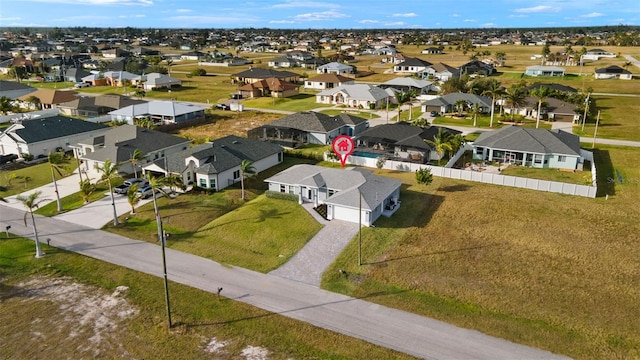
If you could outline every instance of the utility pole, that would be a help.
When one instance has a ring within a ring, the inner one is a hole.
[[[360,189],[359,192],[359,232],[358,253],[358,265],[361,266],[362,264],[362,234],[362,195]]]
[[[168,322],[168,326],[169,330],[172,326],[172,323],[170,307],[170,300],[169,295],[168,280],[166,262],[165,250],[166,244],[166,233],[163,229],[162,234],[162,239],[161,241],[163,269],[164,281],[165,298],[166,302],[166,307]],[[155,197],[155,193],[151,196]]]
[[[589,106],[589,100],[590,94],[589,92],[585,101],[585,107],[583,119],[582,124],[582,131],[584,131],[585,124]]]

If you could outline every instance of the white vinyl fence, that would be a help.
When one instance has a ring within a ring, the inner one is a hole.
[[[592,180],[592,185],[583,185],[527,178],[505,175],[480,172],[471,170],[455,169],[452,167],[463,153],[471,148],[467,143],[444,167],[388,160],[384,164],[383,168],[391,170],[413,172],[421,168],[429,168],[434,176],[499,185],[542,191],[594,198],[596,197],[597,190],[596,181],[596,170],[592,152],[581,150],[581,156],[591,164]],[[347,159],[347,164],[376,168],[377,159],[350,155]]]

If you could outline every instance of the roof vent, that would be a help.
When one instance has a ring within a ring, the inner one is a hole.
[[[235,144],[239,144],[239,141],[235,140],[231,143]]]

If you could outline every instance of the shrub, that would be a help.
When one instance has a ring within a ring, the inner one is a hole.
[[[299,200],[298,195],[294,194],[278,192],[274,191],[266,191],[265,194],[267,197],[271,198],[297,202]]]
[[[205,76],[206,74],[206,70],[202,68],[196,68],[190,72],[190,75],[195,76]]]

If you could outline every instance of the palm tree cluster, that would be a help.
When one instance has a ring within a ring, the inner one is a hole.
[[[455,135],[447,131],[442,128],[439,128],[437,133],[434,137],[433,140],[425,139],[425,142],[434,148],[439,157],[438,161],[438,165],[440,165],[443,157],[447,152],[451,157],[458,152],[460,148],[464,145],[466,141],[464,137],[461,133]]]

